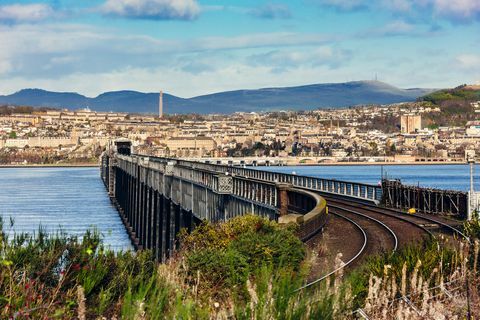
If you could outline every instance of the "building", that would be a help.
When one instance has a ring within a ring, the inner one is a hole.
[[[421,116],[419,115],[402,115],[401,118],[401,132],[404,133],[414,133],[420,130],[421,130]]]
[[[202,151],[206,152],[214,150],[216,147],[216,143],[212,138],[208,137],[173,137],[166,140],[165,143],[171,152],[176,152],[180,150],[192,152],[193,151],[197,152]]]
[[[160,91],[159,94],[159,118],[162,118],[163,116],[163,91]]]

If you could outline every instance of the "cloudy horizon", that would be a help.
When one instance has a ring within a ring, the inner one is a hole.
[[[476,0],[371,0],[231,1],[161,0],[85,0],[81,2],[70,0],[5,1],[0,4],[0,94],[9,94],[24,88],[39,88],[54,91],[73,91],[92,97],[104,92],[128,89],[146,92],[164,91],[182,97],[187,97],[229,90],[339,82],[373,79],[377,75],[379,80],[403,88],[419,87],[430,88],[454,87],[463,83],[477,83],[480,79],[480,35],[478,31],[480,19],[480,2]]]

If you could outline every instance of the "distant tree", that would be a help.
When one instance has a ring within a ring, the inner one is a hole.
[[[9,138],[12,139],[16,139],[17,137],[17,133],[15,131],[11,131],[9,135]]]

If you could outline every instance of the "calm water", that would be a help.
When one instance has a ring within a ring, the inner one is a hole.
[[[101,232],[105,245],[115,250],[131,249],[130,242],[116,210],[111,204],[104,186],[99,176],[99,168],[0,168],[0,214],[4,219],[6,231],[10,232],[37,232],[40,225],[49,232],[54,232],[60,228],[70,234],[81,236],[88,229],[95,228]],[[9,221],[10,216],[14,219],[14,226],[11,230]]]
[[[384,174],[387,174],[389,178],[400,178],[404,184],[410,184],[445,189],[468,191],[470,182],[470,170],[468,165],[389,165],[383,167]],[[290,173],[294,172],[299,175],[304,175],[332,179],[360,182],[376,184],[380,181],[382,168],[380,165],[357,166],[332,166],[324,165],[322,166],[297,166],[275,167],[259,167],[259,169],[263,169],[285,173]],[[480,166],[475,165],[474,184],[476,190],[480,190]]]

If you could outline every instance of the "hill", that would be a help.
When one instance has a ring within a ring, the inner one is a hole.
[[[222,92],[189,98],[183,98],[168,94],[164,94],[165,112],[170,113],[229,113],[239,111],[249,112],[254,111],[289,110],[308,110],[331,107],[344,107],[362,104],[387,104],[399,102],[415,101],[419,97],[432,91],[428,89],[402,89],[377,81],[353,81],[355,82],[317,84],[293,87],[267,88],[248,90],[239,90]],[[143,93],[135,91],[117,91],[103,93],[93,98],[86,97],[77,93],[67,92],[52,92],[39,89],[24,89],[13,94],[0,96],[0,104],[7,104],[75,109],[88,107],[98,111],[112,111],[136,113],[156,113],[158,106],[158,93]]]
[[[449,101],[462,102],[470,102],[480,100],[480,86],[468,85],[462,85],[452,89],[444,89],[432,92],[420,98],[421,101],[427,101],[440,106],[440,105],[444,104]]]
[[[432,92],[417,99],[441,108],[439,113],[429,113],[424,115],[424,124],[431,127],[446,126],[463,126],[470,120],[476,119],[477,115],[471,103],[472,102],[480,100],[480,87],[476,86],[463,85],[450,89],[444,89]]]

